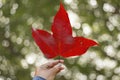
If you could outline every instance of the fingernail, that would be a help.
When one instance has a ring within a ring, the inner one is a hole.
[[[65,62],[63,61],[65,60],[60,60],[61,63]]]

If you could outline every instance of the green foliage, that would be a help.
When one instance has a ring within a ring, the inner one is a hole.
[[[65,59],[65,64],[67,68],[65,71],[56,77],[56,80],[119,80],[120,78],[119,74],[120,74],[120,41],[120,1],[118,0],[64,0],[60,2],[62,2],[68,11],[69,16],[72,16],[69,21],[75,20],[75,21],[72,25],[75,34],[94,39],[99,42],[99,46],[91,48],[86,54],[79,57]],[[46,58],[44,58],[41,54],[42,54],[34,42],[31,35],[31,26],[36,27],[41,29],[45,29],[50,31],[50,27],[53,20],[53,18],[57,11],[59,7],[60,1],[58,0],[4,0],[0,0],[0,80],[28,80],[32,79],[34,69],[37,63],[37,58],[41,61]],[[34,56],[41,56],[33,58],[35,57],[30,57],[31,55]],[[33,59],[34,61],[32,62],[29,60]],[[37,53],[39,54],[34,54]]]

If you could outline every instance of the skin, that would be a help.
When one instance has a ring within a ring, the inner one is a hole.
[[[64,63],[64,61],[62,60],[55,60],[50,62],[49,62],[40,66],[41,67],[36,68],[35,75],[35,76],[39,76],[47,80],[54,80],[54,79],[57,74],[58,73],[62,70],[65,69],[58,63]]]

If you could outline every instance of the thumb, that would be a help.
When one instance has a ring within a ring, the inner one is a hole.
[[[61,64],[57,64],[57,65],[50,69],[51,73],[55,74],[55,75],[59,72],[64,69]]]

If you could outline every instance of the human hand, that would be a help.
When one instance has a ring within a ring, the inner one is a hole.
[[[56,60],[52,61],[42,65],[36,69],[35,74],[35,76],[39,76],[47,80],[54,80],[55,77],[57,73],[64,69],[59,63],[63,63],[65,61],[61,60]]]

